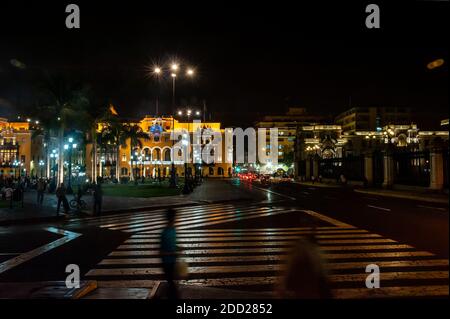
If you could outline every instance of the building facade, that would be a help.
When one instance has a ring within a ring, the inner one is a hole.
[[[97,147],[97,156],[93,157],[93,144],[88,144],[86,148],[86,173],[89,179],[93,179],[93,176],[109,177],[116,176],[120,178],[167,177],[171,175],[172,163],[175,167],[175,171],[178,176],[185,176],[185,163],[187,163],[188,175],[198,170],[203,176],[214,177],[228,177],[232,175],[232,162],[225,163],[225,146],[222,142],[220,151],[211,141],[223,136],[224,130],[219,122],[210,122],[206,123],[196,122],[181,122],[172,117],[153,117],[147,116],[139,121],[123,123],[129,125],[136,125],[146,134],[146,138],[140,138],[138,144],[132,145],[130,138],[122,145],[113,145],[104,149]],[[202,152],[206,150],[209,143],[209,159],[208,163],[202,160]],[[196,141],[197,133],[205,135]],[[171,136],[173,132],[177,141],[172,141]],[[98,125],[98,132],[102,131],[102,124]]]
[[[411,109],[406,107],[354,107],[338,115],[335,119],[335,123],[341,126],[344,133],[350,134],[359,131],[381,131],[382,127],[390,124],[405,125],[412,123]]]
[[[27,122],[10,122],[5,118],[0,118],[0,175],[13,177],[28,176],[36,171],[40,159],[33,157],[32,152],[36,147],[32,140],[32,132],[30,129],[30,124]]]
[[[434,131],[427,131],[421,130],[414,124],[405,125],[401,124],[391,124],[375,130],[359,130],[351,133],[345,132],[341,125],[319,125],[298,127],[295,149],[296,161],[296,177],[302,180],[320,179],[338,181],[342,174],[347,180],[357,183],[378,186],[391,187],[395,185],[405,185],[427,187],[434,189],[448,188],[448,148],[449,132],[444,130]]]
[[[268,173],[280,168],[284,171],[291,171],[294,167],[294,149],[297,129],[305,125],[310,125],[316,123],[323,123],[326,119],[326,117],[308,113],[306,108],[299,108],[291,107],[285,114],[279,115],[272,115],[263,117],[261,120],[255,123],[255,129],[264,128],[266,129],[266,142],[268,150],[272,147],[270,143],[270,128],[278,128],[278,166],[265,169],[262,166],[262,171]]]

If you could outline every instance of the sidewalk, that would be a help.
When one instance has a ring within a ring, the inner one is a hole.
[[[311,182],[303,181],[302,182],[296,181],[293,183],[306,186],[318,187],[327,188],[342,188],[342,186],[337,184],[326,183],[314,182],[315,183]]]
[[[431,191],[423,190],[425,191],[412,191],[398,190],[376,189],[356,189],[353,191],[360,193],[381,196],[398,198],[414,200],[449,205],[449,198],[447,194],[438,194]]]
[[[84,297],[84,296],[97,289],[97,281],[80,281],[80,288],[67,288],[64,281],[46,281],[44,282],[24,282],[4,283],[0,283],[0,299],[79,299]]]
[[[156,197],[145,198],[129,197],[105,196],[103,198],[102,214],[104,215],[125,212],[129,212],[146,209],[152,209],[211,203],[226,201],[247,200],[255,199],[250,193],[243,192],[236,187],[232,186],[225,180],[215,180],[211,179],[205,181],[199,186],[190,195],[180,195]],[[11,209],[7,208],[0,208],[0,225],[9,225],[23,223],[28,223],[54,221],[66,218],[65,214],[60,214],[60,217],[56,217],[57,199],[55,194],[45,194],[43,205],[39,207],[36,203],[36,199],[37,195],[35,191],[27,191],[24,195],[24,206],[22,209],[18,203],[15,208]],[[89,195],[82,198],[87,203],[87,209],[80,214],[73,215],[69,215],[70,217],[92,215],[93,197]],[[68,201],[74,198],[72,194],[67,196]]]
[[[43,204],[42,206],[37,204],[37,196],[36,191],[27,191],[24,194],[23,208],[21,202],[14,203],[12,208],[7,207],[3,208],[0,208],[0,225],[7,225],[23,223],[54,221],[65,218],[62,207],[60,211],[60,217],[56,216],[56,209],[57,203],[55,194],[45,194]]]
[[[449,199],[448,194],[441,193],[437,193],[433,191],[427,189],[419,190],[410,190],[390,189],[368,188],[366,189],[359,186],[352,185],[348,185],[345,187],[352,188],[355,192],[372,195],[389,197],[406,199],[429,202],[432,203],[449,204]],[[293,182],[300,185],[313,187],[330,188],[344,188],[344,186],[336,184],[329,183],[309,182]]]

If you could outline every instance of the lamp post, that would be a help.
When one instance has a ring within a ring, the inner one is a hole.
[[[69,151],[69,155],[68,172],[68,183],[67,192],[68,194],[72,194],[73,192],[71,185],[72,167],[72,150],[77,148],[77,144],[73,142],[75,141],[74,140],[71,136],[68,140],[69,144],[65,144],[64,147],[64,149]]]
[[[17,167],[19,166],[19,162],[16,160],[15,159],[13,163],[14,171],[14,178],[16,178],[17,172]]]
[[[190,142],[189,144],[190,138],[190,118],[195,114],[196,116],[200,116],[200,111],[195,111],[194,113],[191,109],[187,109],[184,112],[180,110],[176,113],[180,116],[186,116],[188,120],[188,132],[187,136],[188,140],[183,141],[186,148],[190,147]],[[191,190],[189,186],[188,171],[188,162],[187,149],[185,153],[184,169],[185,181],[183,189],[183,193],[187,194],[187,193],[191,192]]]
[[[50,165],[53,165],[52,171],[53,172],[52,177],[53,181],[55,178],[56,173],[55,168],[54,166],[55,166],[57,162],[56,163],[58,156],[58,154],[56,149],[54,149],[50,155],[50,162],[54,160],[55,162],[55,164],[54,165],[52,164]],[[48,177],[50,177],[49,175]]]
[[[172,113],[173,111],[172,120],[172,131],[175,131],[174,123],[176,100],[176,81],[178,77],[179,73],[182,69],[179,62],[173,61],[169,66],[170,76],[172,79]],[[176,181],[176,173],[174,159],[174,141],[172,138],[171,174],[170,183],[170,188],[177,188]],[[153,74],[159,79],[162,74],[163,76],[163,68],[158,66],[153,67]],[[195,73],[194,69],[190,67],[186,67],[185,76],[189,78],[194,77]]]
[[[40,160],[39,163],[41,176],[40,176],[42,179],[43,175],[43,167],[45,164],[43,160]]]

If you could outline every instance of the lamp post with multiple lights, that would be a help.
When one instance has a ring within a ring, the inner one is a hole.
[[[177,115],[181,117],[186,117],[188,121],[188,131],[187,135],[188,141],[185,142],[185,144],[186,148],[189,148],[191,143],[190,142],[190,121],[191,117],[198,116],[201,114],[198,110],[194,112],[194,111],[188,108],[185,110],[178,110]],[[185,181],[183,189],[183,193],[187,194],[191,192],[192,188],[189,183],[188,170],[188,154],[187,150],[186,150],[184,156],[185,160],[184,161],[184,169]]]
[[[169,67],[170,75],[172,79],[172,110],[173,114],[175,113],[176,101],[176,80],[179,74],[182,69],[179,63],[175,62],[172,62]],[[172,140],[171,169],[170,188],[177,188],[176,179],[176,173],[174,159],[174,140]],[[159,79],[164,73],[164,69],[159,66],[155,66],[153,70],[153,74]],[[195,77],[195,72],[193,68],[187,66],[185,73],[186,77],[191,78]],[[172,115],[172,129],[174,132],[174,123],[175,125],[174,119],[174,115]]]

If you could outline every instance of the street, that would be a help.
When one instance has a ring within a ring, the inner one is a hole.
[[[335,298],[438,296],[448,296],[448,205],[357,193],[352,189],[294,184],[276,184],[266,188],[236,179],[207,182],[206,190],[215,192],[214,197],[220,199],[221,189],[241,193],[242,198],[178,207],[177,226],[177,244],[182,249],[180,258],[189,264],[189,279],[178,282],[184,286],[199,288],[210,287],[223,288],[225,296],[232,298],[240,291],[247,291],[249,295],[272,297],[289,248],[299,237],[314,235],[326,260],[332,292]],[[165,226],[164,209],[153,209],[96,217],[75,218],[49,224],[0,227],[0,282],[14,282],[66,280],[65,265],[74,264],[79,266],[83,280],[97,280],[99,289],[141,288],[150,291],[164,279],[159,257],[159,232]],[[367,289],[365,285],[366,274],[365,269],[368,264],[378,264],[381,272],[381,289]]]

